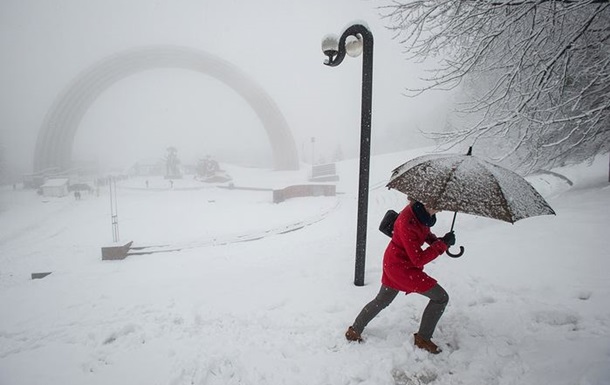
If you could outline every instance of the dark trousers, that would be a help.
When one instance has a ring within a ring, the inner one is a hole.
[[[449,299],[448,293],[439,285],[437,284],[429,290],[420,294],[429,298],[430,300],[423,313],[418,334],[423,338],[427,340],[431,339],[437,324],[445,309]],[[356,319],[353,325],[354,330],[361,333],[371,320],[376,316],[394,300],[399,292],[398,290],[382,285],[380,290],[376,297],[364,307]]]

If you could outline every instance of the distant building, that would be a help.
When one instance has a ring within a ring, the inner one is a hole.
[[[27,175],[23,175],[23,184],[24,188],[31,188],[36,189],[43,185],[45,181],[45,176],[41,174],[25,174]]]
[[[48,197],[62,197],[68,195],[69,179],[65,178],[59,178],[55,179],[50,179],[45,182],[40,188],[43,196]]]

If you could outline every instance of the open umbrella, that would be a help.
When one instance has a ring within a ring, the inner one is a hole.
[[[467,155],[447,154],[426,155],[415,158],[394,169],[387,187],[398,190],[436,210],[455,211],[451,231],[455,222],[455,215],[459,212],[492,218],[512,223],[524,218],[541,215],[555,215],[554,211],[539,193],[521,176],[509,170],[483,160],[471,155],[471,148]]]

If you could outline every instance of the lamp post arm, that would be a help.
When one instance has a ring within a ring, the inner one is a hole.
[[[366,52],[372,50],[373,42],[373,38],[372,34],[369,29],[365,26],[361,24],[354,24],[347,28],[342,34],[339,40],[338,45],[338,50],[336,54],[331,57],[329,55],[328,61],[323,63],[326,65],[331,67],[335,67],[341,64],[346,54],[346,39],[351,35],[358,37],[358,35],[362,36],[363,42],[363,53],[366,54]]]

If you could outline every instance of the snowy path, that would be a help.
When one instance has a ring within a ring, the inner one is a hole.
[[[225,234],[219,235],[212,238],[200,239],[192,240],[181,243],[176,243],[167,245],[153,246],[144,246],[137,244],[133,245],[129,255],[148,254],[163,252],[168,252],[179,251],[187,249],[214,246],[223,246],[231,243],[248,242],[259,240],[263,238],[287,233],[300,230],[305,227],[310,226],[324,219],[333,210],[337,209],[340,203],[337,199],[335,206],[329,206],[322,211],[311,216],[300,219],[295,219],[290,222],[274,227],[247,233]]]

